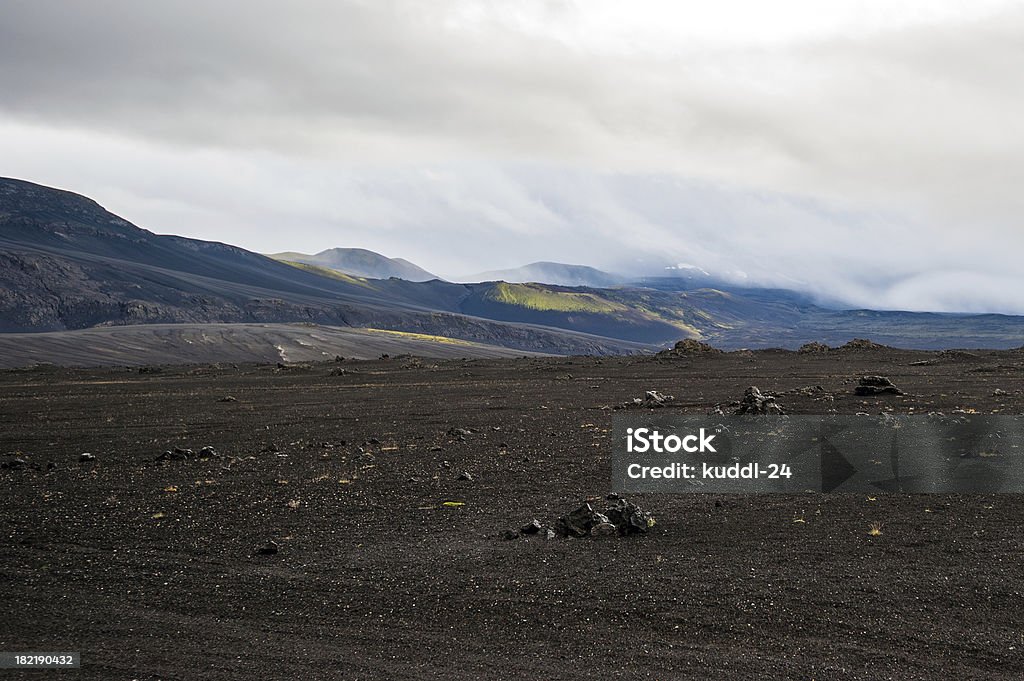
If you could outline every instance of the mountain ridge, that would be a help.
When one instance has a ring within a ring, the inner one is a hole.
[[[272,254],[267,256],[280,261],[295,262],[323,267],[354,276],[378,279],[398,278],[416,282],[428,281],[441,278],[402,258],[391,258],[365,248],[342,248],[338,247],[325,250],[312,255],[295,252],[287,252]]]

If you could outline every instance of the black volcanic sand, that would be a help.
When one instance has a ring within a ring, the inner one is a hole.
[[[1011,352],[959,354],[861,351],[807,355],[766,352],[660,359],[389,360],[281,368],[270,366],[168,368],[154,374],[122,369],[9,371],[0,373],[0,464],[21,456],[29,465],[3,471],[0,650],[79,650],[82,671],[2,672],[8,678],[177,679],[782,678],[825,679],[1018,679],[1024,677],[1024,499],[1017,495],[921,496],[808,495],[780,497],[653,495],[634,498],[658,518],[650,535],[634,539],[500,539],[500,534],[535,517],[545,522],[608,492],[611,407],[653,389],[676,396],[675,411],[695,413],[739,398],[749,384],[778,393],[789,413],[969,410],[1018,414],[1024,406],[1024,354]],[[851,394],[860,374],[885,374],[909,394],[867,399]],[[222,459],[154,462],[166,448],[215,446]],[[835,395],[834,401],[784,391],[815,384]],[[281,547],[273,556],[256,552],[270,539]],[[449,428],[475,429],[460,441]],[[882,523],[882,536],[868,536],[871,523]],[[79,463],[81,452],[95,453],[95,463]]]

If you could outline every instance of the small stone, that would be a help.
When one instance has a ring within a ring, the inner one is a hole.
[[[92,462],[96,461],[96,456],[88,452],[80,454],[79,459],[80,462]]]
[[[200,449],[198,455],[200,459],[216,458],[220,456],[213,446],[205,446]]]
[[[237,400],[234,396],[228,395],[219,399],[218,402],[225,403],[236,402]]]
[[[858,384],[855,388],[854,393],[859,396],[873,396],[889,394],[898,395],[905,394],[895,386],[888,377],[871,375],[861,377]]]
[[[524,535],[529,535],[538,534],[543,528],[542,524],[536,519],[534,519],[525,525],[520,529],[520,533]]]
[[[557,535],[554,529],[550,528],[545,528],[544,532],[544,536],[546,540],[551,540],[555,539]]]
[[[463,471],[458,477],[458,481],[470,481],[470,482],[474,480],[473,476],[468,472]]]
[[[275,542],[273,540],[269,540],[264,546],[258,549],[258,553],[262,555],[272,555],[278,553],[279,549],[279,545]]]
[[[508,540],[514,540],[519,538],[519,533],[513,530],[506,530],[503,534],[503,539]]]

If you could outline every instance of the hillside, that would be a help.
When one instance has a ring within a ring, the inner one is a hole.
[[[1024,317],[997,315],[961,315],[829,309],[796,292],[771,289],[708,287],[707,283],[680,277],[653,278],[640,283],[605,288],[494,281],[461,285],[436,279],[420,282],[394,277],[383,279],[353,275],[322,265],[272,259],[231,245],[156,234],[137,227],[82,196],[21,181],[0,179],[0,333],[57,332],[124,325],[305,323],[327,327],[379,329],[467,341],[485,346],[557,354],[618,354],[656,351],[684,337],[701,339],[723,348],[796,347],[812,340],[838,346],[858,336],[895,346],[926,349],[957,347],[1015,348],[1024,345]],[[186,335],[164,333],[162,349],[189,354]],[[232,343],[225,342],[224,356],[233,356]]]
[[[621,277],[587,266],[542,261],[529,264],[518,268],[489,271],[461,277],[460,280],[470,282],[480,282],[501,281],[511,283],[537,283],[563,286],[600,288],[616,286],[625,280]]]
[[[440,278],[435,275],[402,258],[390,258],[369,250],[358,248],[333,248],[311,255],[293,252],[274,254],[269,256],[277,260],[316,266],[358,277],[380,279],[397,278],[415,282],[428,281]]]

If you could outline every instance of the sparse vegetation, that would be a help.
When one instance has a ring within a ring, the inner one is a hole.
[[[595,294],[571,291],[561,291],[535,284],[513,284],[498,282],[485,294],[485,298],[494,302],[518,306],[540,311],[573,312],[584,312],[598,314],[609,314],[628,311],[629,307],[606,300]]]

